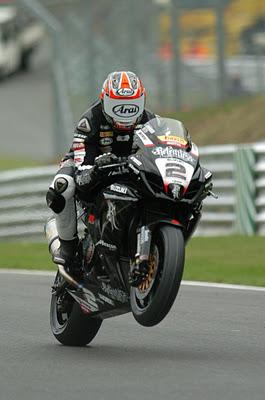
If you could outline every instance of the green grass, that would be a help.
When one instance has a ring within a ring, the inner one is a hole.
[[[190,280],[194,280],[230,283],[265,286],[265,237],[252,236],[254,237],[234,236],[230,237],[193,238],[186,248],[186,258],[184,279]]]
[[[227,113],[233,112],[237,107],[244,105],[249,105],[250,100],[250,96],[243,96],[241,97],[231,98],[227,100],[222,103],[215,103],[198,107],[191,110],[187,110],[181,111],[177,113],[173,113],[169,114],[172,118],[176,118],[188,122],[193,121],[193,119],[204,119],[209,117],[209,115],[213,117],[222,111],[222,112]]]
[[[44,243],[32,243],[10,242],[2,242],[0,245],[1,268],[29,269],[44,270],[55,270],[56,266],[52,263],[51,258],[48,252],[48,246]]]
[[[41,166],[45,164],[45,162],[43,162],[35,160],[21,158],[9,157],[4,156],[0,155],[0,171],[20,168],[37,166]]]
[[[201,238],[195,238],[190,241],[186,249],[186,261],[185,266],[184,279],[189,280],[195,280],[253,285],[265,286],[265,252],[264,248],[265,238],[256,236],[252,237],[234,236],[229,237]],[[37,243],[16,243],[6,242],[0,244],[1,264],[1,268],[35,269],[40,270],[51,270],[55,271],[55,267],[51,260],[45,243],[41,244]]]

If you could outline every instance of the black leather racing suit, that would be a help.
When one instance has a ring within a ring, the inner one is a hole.
[[[60,239],[69,241],[74,239],[77,235],[76,212],[74,197],[76,186],[75,187],[74,175],[77,167],[88,166],[93,166],[95,158],[105,153],[112,153],[119,157],[125,157],[130,155],[132,151],[133,137],[133,133],[126,131],[115,130],[107,121],[102,110],[101,100],[99,100],[92,105],[82,116],[79,121],[75,130],[72,146],[61,162],[61,167],[57,173],[47,193],[47,205],[54,211],[57,228]],[[141,120],[139,121],[139,125],[143,124],[156,116],[148,110],[144,110]]]
[[[54,211],[59,238],[63,241],[74,241],[77,237],[77,225],[75,199],[76,186],[74,176],[77,169],[86,169],[93,168],[95,158],[106,153],[111,153],[119,157],[125,157],[130,155],[132,151],[133,139],[133,134],[126,131],[115,130],[107,121],[102,110],[101,102],[97,101],[84,113],[78,123],[74,133],[73,143],[69,151],[62,160],[61,167],[57,173],[47,193],[47,204]],[[184,233],[185,241],[189,238],[196,227],[200,217],[200,207],[194,210],[193,216],[186,231]],[[145,109],[139,125],[143,124],[155,117],[155,114]],[[208,171],[203,169],[198,164],[197,173],[199,181],[204,184]]]

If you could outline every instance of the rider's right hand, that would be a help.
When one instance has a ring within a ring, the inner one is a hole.
[[[115,154],[111,153],[105,153],[95,158],[94,164],[96,169],[99,168],[103,167],[110,164],[117,163],[119,159],[118,158]]]
[[[83,187],[90,184],[92,180],[94,171],[94,167],[90,166],[84,167],[83,165],[82,167],[77,169],[75,175],[75,180],[76,184],[80,187]]]

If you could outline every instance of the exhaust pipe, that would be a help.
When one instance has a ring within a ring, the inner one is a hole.
[[[54,217],[50,217],[44,227],[45,234],[48,242],[49,250],[50,254],[53,256],[58,249],[59,249],[60,245],[59,237],[56,225],[56,222]],[[57,264],[59,272],[68,283],[73,286],[77,289],[81,289],[84,287],[74,279],[67,273],[63,265],[59,264]]]
[[[45,234],[48,242],[49,250],[50,254],[53,256],[60,246],[60,243],[57,229],[56,224],[55,218],[54,217],[50,217],[47,221],[44,227]]]

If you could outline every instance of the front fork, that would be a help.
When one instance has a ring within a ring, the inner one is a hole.
[[[134,262],[132,263],[130,268],[129,283],[133,286],[137,287],[148,275],[148,263],[150,251],[152,235],[150,229],[146,226],[142,226],[137,233],[137,250],[135,256]]]

